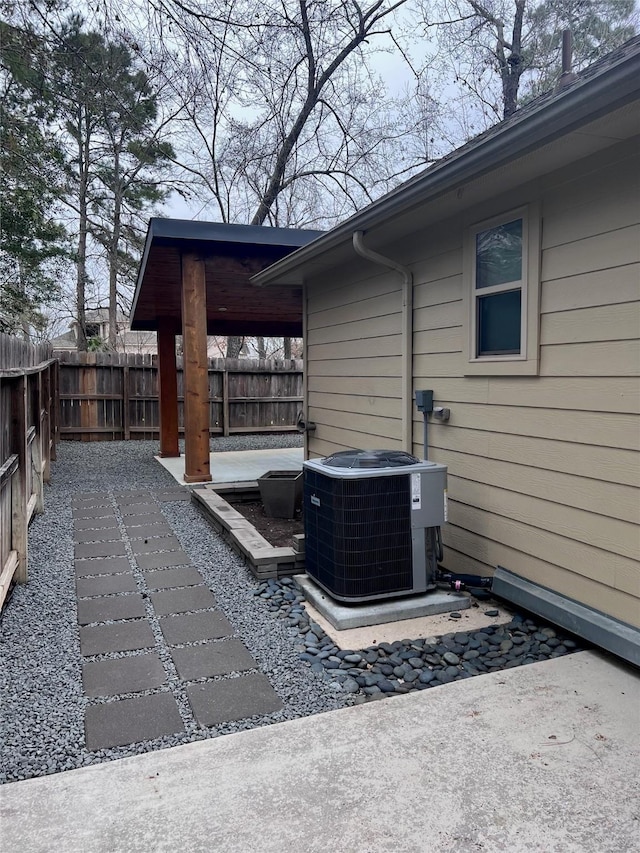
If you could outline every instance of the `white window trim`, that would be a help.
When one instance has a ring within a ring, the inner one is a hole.
[[[537,375],[539,368],[539,354],[540,234],[540,205],[536,202],[500,214],[473,224],[466,230],[463,251],[464,294],[466,327],[465,346],[466,346],[464,375]],[[514,285],[521,289],[521,342],[520,353],[497,355],[476,356],[477,298],[478,294],[486,295],[515,289]],[[476,263],[476,235],[480,232],[522,218],[523,224],[522,280],[475,290]]]

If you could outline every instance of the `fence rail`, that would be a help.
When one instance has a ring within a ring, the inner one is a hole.
[[[158,376],[157,356],[147,354],[78,353],[60,353],[60,437],[67,440],[88,441],[155,439],[159,436]],[[208,368],[211,435],[227,435],[246,432],[290,431],[295,429],[297,415],[302,403],[302,362],[298,360],[277,361],[238,359],[210,359]],[[182,358],[178,358],[178,420],[180,434],[184,431]]]
[[[32,346],[18,339],[0,334],[0,609],[13,582],[25,583],[28,578],[28,525],[34,514],[43,511],[43,484],[50,479],[50,462],[54,460],[57,432],[57,361],[51,358],[51,349],[45,345]]]

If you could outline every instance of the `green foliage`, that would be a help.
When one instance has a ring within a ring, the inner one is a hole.
[[[29,334],[30,328],[41,332],[47,323],[41,308],[59,296],[59,277],[64,260],[69,258],[69,248],[65,229],[57,218],[63,156],[60,147],[47,135],[47,119],[51,114],[51,106],[44,93],[42,70],[43,60],[42,43],[29,33],[19,31],[0,21],[0,77],[2,88],[0,167],[3,176],[2,201],[0,212],[0,329],[5,332]]]

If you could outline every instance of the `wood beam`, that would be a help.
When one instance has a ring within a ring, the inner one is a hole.
[[[205,264],[201,255],[186,252],[182,257],[182,305],[185,439],[185,483],[211,481],[209,458],[209,392],[208,383]]]
[[[172,326],[167,321],[162,321],[157,332],[158,346],[158,383],[159,405],[160,441],[160,457],[176,457],[180,455],[178,440],[178,399],[175,336]]]

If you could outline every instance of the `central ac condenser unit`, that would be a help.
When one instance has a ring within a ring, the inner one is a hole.
[[[348,603],[423,593],[435,587],[440,526],[447,520],[447,469],[444,465],[419,459],[403,451],[372,451],[354,450],[304,462],[304,497],[305,565],[307,574],[333,598]]]

